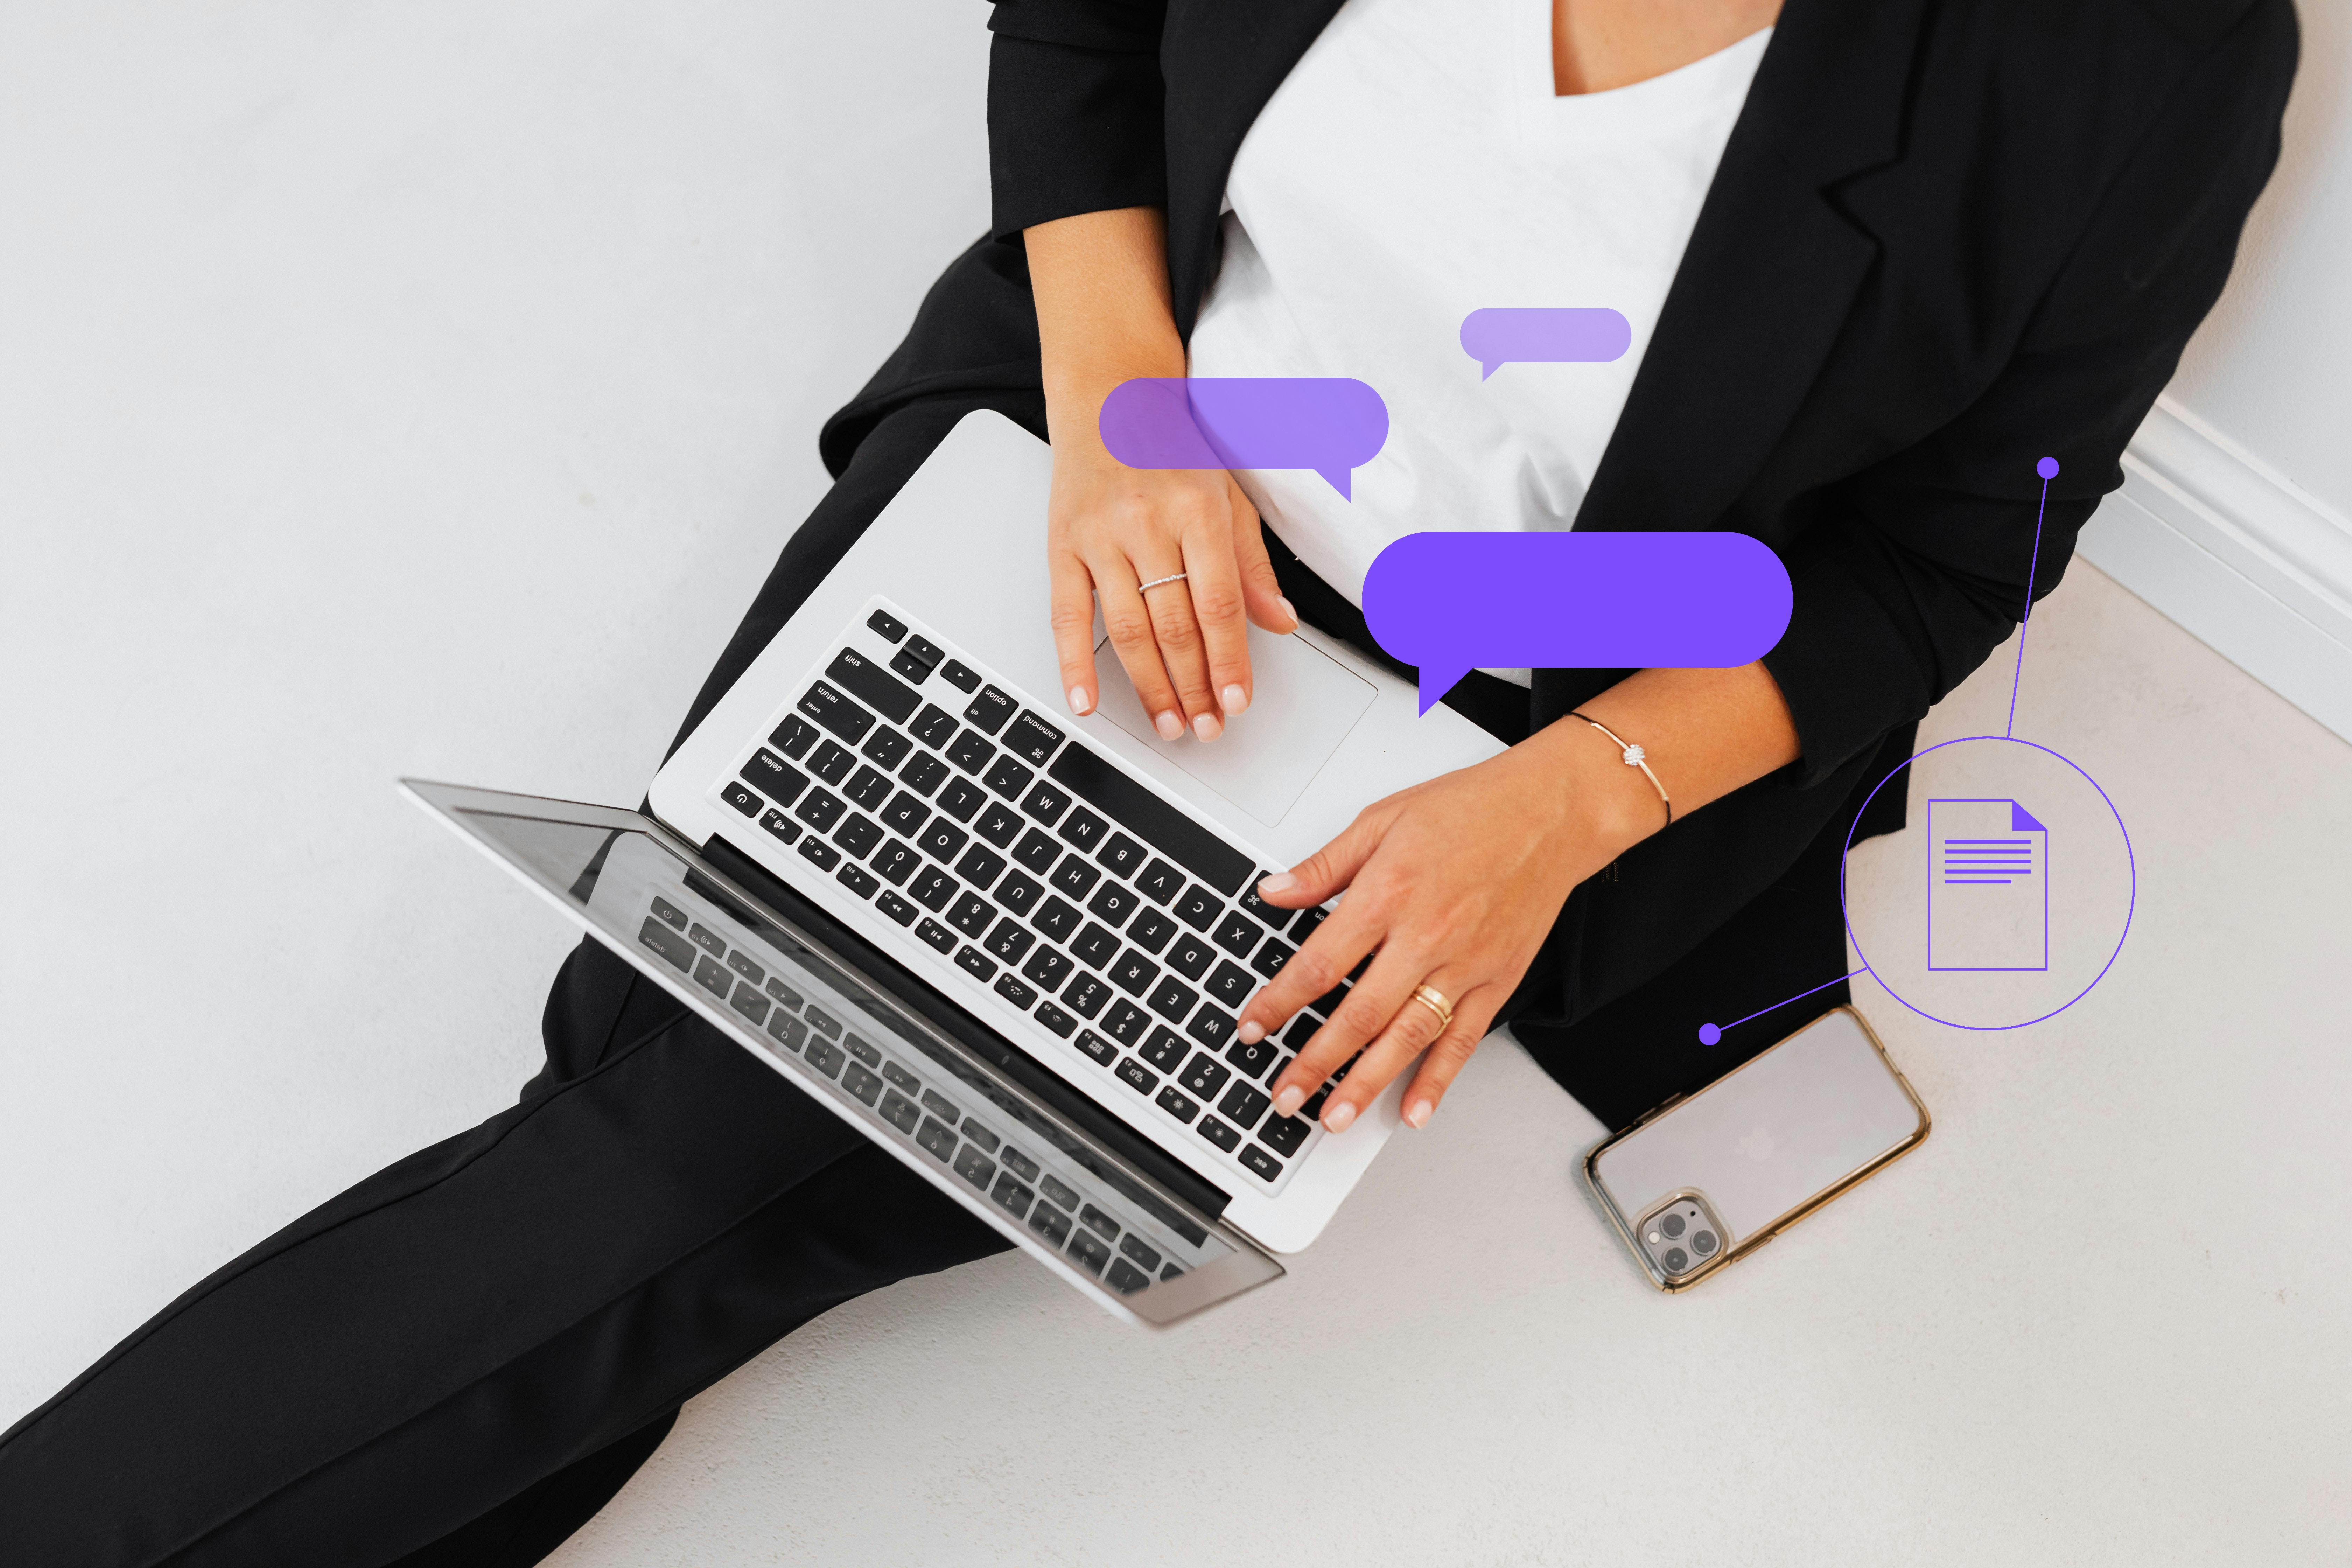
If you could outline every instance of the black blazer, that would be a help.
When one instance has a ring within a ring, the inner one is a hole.
[[[1649,839],[1570,909],[1589,961],[1560,1008],[1570,1018],[1663,967],[1781,872],[1855,793],[1907,753],[1909,727],[2012,633],[2027,601],[2058,583],[2080,526],[2121,477],[2118,458],[2227,277],[2243,218],[2273,167],[2297,42],[2289,0],[1787,0],[1577,524],[1596,530],[1732,528],[1779,551],[1796,584],[1792,623],[1766,662],[1790,704],[1802,761]],[[1091,210],[1162,205],[1178,327],[1188,334],[1218,263],[1219,206],[1232,161],[1255,115],[1337,9],[1339,0],[998,0],[988,99],[996,233],[942,279],[907,343],[825,435],[836,473],[860,431],[909,396],[952,388],[1034,389],[1036,346],[1018,236],[1029,225]],[[1628,672],[1538,670],[1527,720],[1540,728]],[[2060,459],[2035,563],[2036,459]]]

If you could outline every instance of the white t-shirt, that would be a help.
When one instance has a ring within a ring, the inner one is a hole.
[[[1680,69],[1620,89],[1559,98],[1552,92],[1550,0],[1348,0],[1256,118],[1229,174],[1223,260],[1190,343],[1193,376],[1352,376],[1378,389],[1391,414],[1384,449],[1353,476],[1351,501],[1311,470],[1254,470],[1237,477],[1281,538],[1316,574],[1358,602],[1370,562],[1393,539],[1425,529],[1550,530],[1570,527],[1610,437],[1769,35],[1769,28]],[[1631,348],[1613,363],[1504,364],[1487,381],[1458,340],[1464,316],[1482,307],[1613,307],[1632,326]]]

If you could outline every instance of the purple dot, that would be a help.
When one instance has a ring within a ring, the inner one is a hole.
[[[1701,1026],[1697,1031],[1697,1037],[1703,1046],[1712,1047],[1718,1043],[1721,1037],[1721,1031],[1717,1026],[1711,1022]]]
[[[2039,476],[2045,480],[2055,478],[2060,471],[2060,466],[2054,458],[2045,456],[2037,462],[2036,470]]]

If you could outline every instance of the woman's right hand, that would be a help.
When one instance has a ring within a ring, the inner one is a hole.
[[[1233,478],[1223,470],[1153,470],[1127,468],[1103,449],[1094,418],[1074,410],[1071,417],[1051,420],[1056,437],[1047,527],[1053,629],[1066,690],[1074,712],[1092,712],[1100,695],[1093,628],[1097,596],[1110,643],[1159,734],[1175,741],[1189,728],[1202,742],[1218,738],[1226,721],[1248,708],[1253,691],[1245,622],[1279,634],[1296,630],[1298,617],[1280,593],[1260,531],[1258,513]],[[1181,573],[1184,578],[1143,590],[1141,585]]]

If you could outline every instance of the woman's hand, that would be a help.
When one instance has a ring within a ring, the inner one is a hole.
[[[1221,471],[1144,470],[1127,468],[1105,452],[1094,427],[1071,431],[1066,445],[1057,422],[1048,530],[1053,629],[1066,689],[1074,712],[1092,711],[1099,690],[1093,637],[1094,602],[1098,595],[1108,637],[1148,715],[1163,739],[1179,739],[1188,726],[1202,742],[1217,738],[1226,720],[1246,710],[1253,693],[1244,616],[1270,632],[1295,631],[1297,618],[1277,586],[1254,507],[1229,474]],[[1181,573],[1184,580],[1141,587]]]
[[[1320,903],[1345,889],[1347,897],[1241,1015],[1239,1035],[1246,1042],[1274,1032],[1297,1009],[1337,986],[1370,953],[1372,962],[1320,1029],[1272,1084],[1276,1110],[1287,1115],[1360,1050],[1364,1052],[1320,1111],[1328,1131],[1343,1131],[1415,1058],[1428,1053],[1405,1095],[1404,1121],[1423,1127],[1537,954],[1571,889],[1660,824],[1657,796],[1637,771],[1629,782],[1613,752],[1555,727],[1508,752],[1391,795],[1365,809],[1341,835],[1303,863],[1260,884],[1265,901],[1292,909]],[[1450,1025],[1412,994],[1426,984],[1452,1005]]]

